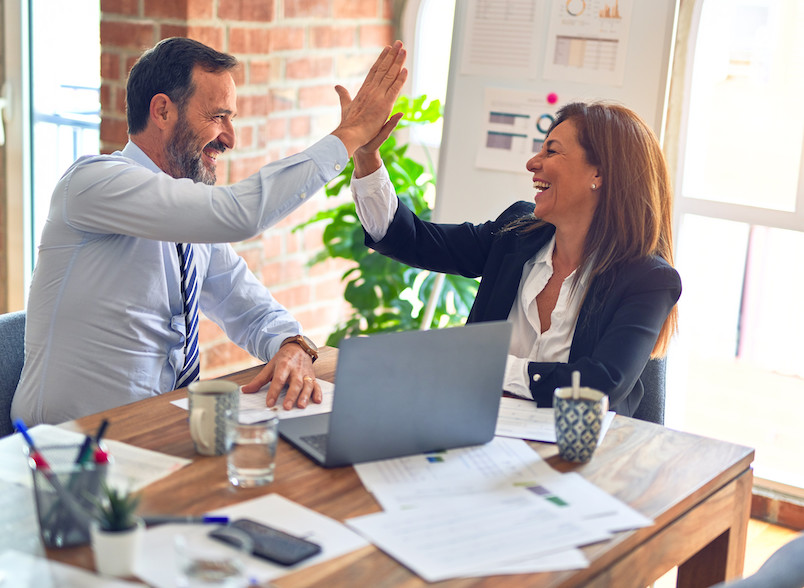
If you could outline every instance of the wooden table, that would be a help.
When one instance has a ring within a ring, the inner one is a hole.
[[[562,472],[575,471],[656,522],[648,528],[618,533],[610,540],[582,548],[591,563],[587,569],[547,573],[452,580],[438,584],[454,587],[482,586],[591,587],[645,587],[678,565],[678,586],[705,587],[742,574],[751,497],[753,449],[672,430],[643,421],[617,416],[592,461],[584,465],[569,464],[558,457],[555,444],[531,443],[550,465]],[[225,457],[196,456],[190,439],[186,412],[169,402],[187,395],[184,389],[65,423],[65,427],[82,432],[93,432],[104,417],[110,421],[106,437],[176,456],[194,459],[192,464],[146,488],[140,510],[144,514],[179,514],[196,515],[268,493],[277,493],[339,521],[381,510],[378,504],[364,488],[352,467],[321,469],[284,441],[279,442],[275,483],[259,489],[233,489],[226,476]],[[274,580],[277,587],[426,586],[425,582],[372,545],[355,552]],[[48,550],[48,557],[93,570],[92,556],[88,547]],[[333,381],[338,351],[325,349],[315,365],[318,377]],[[241,384],[249,380],[260,368],[252,368],[226,377]]]

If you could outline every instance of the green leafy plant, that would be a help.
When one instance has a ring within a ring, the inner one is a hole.
[[[370,250],[364,244],[364,233],[356,213],[354,203],[350,197],[349,201],[322,212],[293,229],[298,230],[315,223],[327,222],[323,235],[324,250],[311,261],[311,266],[330,258],[354,260],[355,264],[341,276],[346,283],[344,295],[353,312],[327,339],[327,345],[336,346],[344,337],[363,334],[420,329],[425,307],[437,283],[437,275],[431,272],[407,266]],[[409,144],[400,142],[399,131],[412,125],[430,124],[441,118],[442,110],[439,100],[427,101],[426,95],[412,98],[402,96],[397,102],[393,111],[405,113],[399,125],[379,150],[400,200],[422,219],[430,220],[432,211],[432,196],[435,191],[436,180],[432,163],[426,153],[426,167],[407,155]],[[463,324],[473,302],[477,289],[477,280],[447,274],[435,303],[430,328]],[[342,173],[324,188],[328,198],[348,193],[354,167],[351,160]]]
[[[96,510],[96,517],[101,528],[105,531],[113,532],[124,531],[134,528],[138,522],[135,513],[142,496],[138,493],[122,492],[103,483],[101,487],[101,498],[95,500]]]

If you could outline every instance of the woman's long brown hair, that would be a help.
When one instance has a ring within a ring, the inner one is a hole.
[[[672,226],[673,195],[667,165],[655,134],[636,113],[621,105],[603,102],[590,103],[570,103],[560,108],[548,134],[560,123],[570,120],[576,127],[580,144],[585,152],[588,163],[599,168],[602,179],[597,207],[585,240],[582,264],[589,272],[590,279],[616,268],[625,262],[655,254],[673,265]],[[674,306],[663,325],[651,356],[655,358],[665,355],[671,338],[677,328],[677,307]],[[518,223],[517,229],[523,229],[522,224]]]

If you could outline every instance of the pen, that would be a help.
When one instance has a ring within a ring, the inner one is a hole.
[[[204,515],[202,516],[144,516],[143,519],[146,525],[150,526],[154,525],[172,523],[186,523],[209,524],[229,524],[229,516],[218,516]]]
[[[94,455],[94,460],[96,464],[103,464],[108,463],[108,453],[101,448],[100,443],[102,437],[108,425],[108,420],[104,419],[100,425],[94,439],[96,447]]]
[[[21,434],[31,451],[31,458],[35,461],[36,467],[45,471],[50,471],[50,466],[37,449],[33,440],[27,428],[21,419],[16,419],[14,422],[15,429]]]

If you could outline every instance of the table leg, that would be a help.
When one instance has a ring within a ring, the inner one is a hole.
[[[678,567],[677,586],[685,588],[705,588],[723,581],[741,577],[743,573],[748,521],[750,517],[751,493],[753,478],[753,471],[749,470],[735,481],[734,519],[728,529]]]

